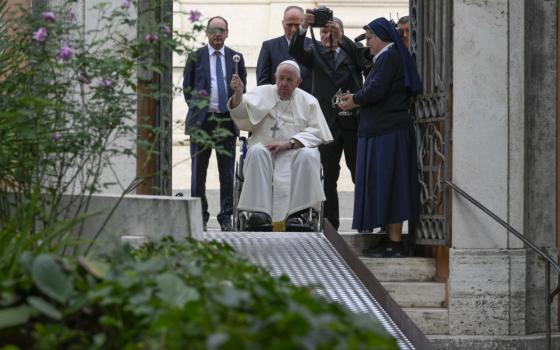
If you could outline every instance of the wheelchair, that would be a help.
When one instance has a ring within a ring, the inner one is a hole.
[[[235,166],[234,182],[233,207],[233,229],[239,231],[252,231],[252,230],[247,223],[249,213],[238,209],[238,204],[244,181],[243,168],[244,162],[247,152],[248,146],[246,137],[240,135],[239,139],[240,143],[240,154]],[[324,202],[321,202],[321,206],[319,212],[317,212],[311,208],[307,209],[311,212],[309,214],[312,219],[312,227],[314,232],[322,232],[323,228],[323,210]],[[259,229],[259,231],[273,231],[274,222],[269,228]],[[323,179],[322,168],[321,169],[321,180]]]

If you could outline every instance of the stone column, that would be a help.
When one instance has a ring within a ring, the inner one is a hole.
[[[557,1],[525,1],[525,71],[526,75],[525,94],[525,132],[526,148],[525,171],[526,175],[525,190],[525,219],[524,230],[528,238],[539,247],[548,249],[551,256],[557,257],[556,246],[556,118],[556,53]],[[526,303],[527,315],[527,333],[542,332],[544,328],[545,296],[544,285],[544,262],[534,254],[527,252],[527,299]],[[553,315],[558,315],[553,310]]]
[[[524,216],[524,109],[523,2],[493,1],[454,1],[453,66],[453,181],[485,206],[519,230],[523,230]],[[503,228],[481,211],[455,194],[453,198],[452,247],[450,254],[449,307],[450,335],[483,335],[500,336],[525,333],[525,251],[520,243]]]

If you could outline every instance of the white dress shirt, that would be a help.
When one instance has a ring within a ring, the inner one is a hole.
[[[223,79],[227,91],[228,84],[226,80],[225,50],[223,46],[220,50],[215,50],[212,46],[208,45],[210,67],[211,83],[210,93],[209,110],[211,112],[219,112],[218,87],[218,82],[217,78]],[[213,52],[220,51],[220,56],[222,67],[223,77],[216,77],[216,56]]]

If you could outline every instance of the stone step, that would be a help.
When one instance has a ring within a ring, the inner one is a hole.
[[[425,335],[442,335],[449,334],[449,314],[447,308],[403,308],[404,311]]]
[[[375,229],[373,233],[359,233],[355,231],[351,232],[344,232],[339,229],[339,233],[349,246],[353,249],[356,254],[361,255],[364,249],[376,244],[384,237],[386,236],[386,232],[380,232],[380,229]],[[408,234],[407,233],[408,229],[405,221],[403,225],[403,232],[404,236],[403,238],[406,242]]]
[[[431,258],[412,257],[406,258],[377,258],[359,257],[362,261],[379,281],[385,282],[398,281],[406,281],[410,282],[415,281],[419,282],[434,281],[436,272],[435,260]]]
[[[445,283],[435,282],[381,282],[392,298],[403,308],[439,308],[445,306],[446,292]]]
[[[353,249],[356,254],[361,255],[363,250],[379,240],[383,236],[379,234],[365,234],[354,232],[339,232],[341,236],[349,246]]]

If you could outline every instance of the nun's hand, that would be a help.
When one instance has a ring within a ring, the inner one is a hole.
[[[347,111],[353,109],[358,106],[357,105],[353,99],[353,94],[349,93],[347,93],[340,96],[340,101],[338,105],[342,110]]]

